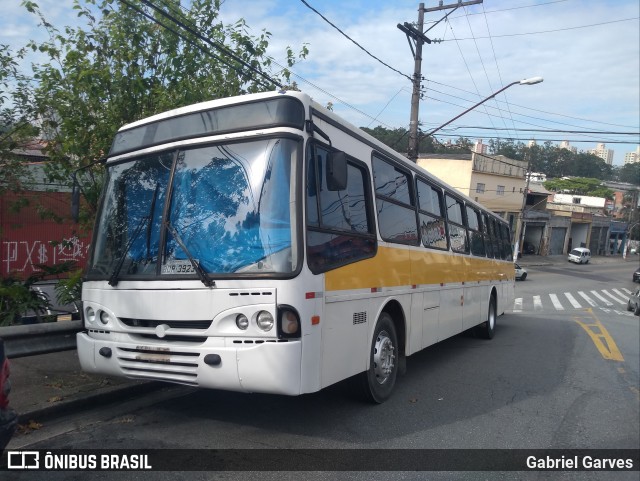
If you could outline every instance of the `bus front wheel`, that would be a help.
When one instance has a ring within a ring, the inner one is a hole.
[[[483,338],[488,339],[492,339],[495,333],[496,317],[496,302],[493,296],[490,299],[487,316],[487,320],[481,324],[475,327],[475,332],[477,336]]]
[[[383,403],[391,396],[395,383],[398,371],[399,360],[398,345],[396,330],[391,316],[384,311],[378,319],[370,347],[369,360],[369,369],[359,375],[360,390],[363,398],[367,401],[375,403]]]

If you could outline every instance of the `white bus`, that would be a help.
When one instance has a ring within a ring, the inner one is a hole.
[[[121,127],[107,158],[107,178],[98,214],[82,294],[85,331],[77,335],[78,352],[83,370],[137,379],[159,380],[216,389],[296,395],[313,392],[350,377],[369,401],[382,402],[391,395],[398,372],[404,369],[407,356],[470,328],[485,338],[493,337],[497,316],[513,303],[514,275],[508,225],[502,219],[299,92],[272,92],[211,101],[174,110]]]

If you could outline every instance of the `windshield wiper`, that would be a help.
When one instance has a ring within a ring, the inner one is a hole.
[[[150,245],[150,238],[152,227],[152,218],[155,208],[156,201],[160,184],[157,182],[151,203],[150,211],[148,215],[141,218],[139,223],[133,235],[129,241],[124,251],[118,261],[109,279],[108,284],[115,287],[119,281],[118,277],[128,253],[133,243],[138,237],[142,229],[147,222],[149,223],[147,231],[147,260],[149,256]]]
[[[182,240],[176,229],[174,227],[168,219],[166,222],[166,226],[180,247],[187,256],[194,269],[202,283],[207,287],[215,286],[215,282],[210,279],[204,271],[198,261],[196,261]]]
[[[109,279],[108,284],[112,286],[116,286],[119,281],[118,277],[124,263],[124,261],[133,243],[138,237],[144,226],[150,219],[149,215],[141,218],[139,222],[133,235],[129,241],[125,249],[119,259]]]

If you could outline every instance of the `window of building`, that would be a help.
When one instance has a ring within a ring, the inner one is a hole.
[[[503,196],[504,194],[504,192],[505,186],[501,185],[499,185],[498,184],[496,192],[498,196],[499,195]]]
[[[477,183],[476,189],[476,193],[484,193],[485,191],[485,184],[483,183]]]

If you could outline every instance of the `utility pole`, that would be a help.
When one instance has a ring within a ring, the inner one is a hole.
[[[422,77],[421,73],[422,53],[422,44],[432,42],[423,34],[424,18],[424,4],[420,2],[417,30],[405,22],[404,26],[405,30],[401,28],[407,34],[407,38],[412,37],[415,42],[414,62],[413,85],[411,104],[408,150],[408,157],[412,162],[417,162],[418,154],[418,126],[419,104],[421,93],[421,83]]]
[[[440,0],[438,7],[429,8],[425,9],[424,3],[419,3],[419,10],[418,21],[416,27],[407,22],[403,24],[398,24],[397,27],[406,34],[414,57],[414,72],[412,81],[413,85],[410,119],[408,149],[408,158],[417,163],[419,142],[418,131],[419,103],[421,96],[421,87],[422,75],[421,71],[422,55],[422,47],[424,43],[430,44],[433,42],[423,33],[424,23],[424,13],[434,11],[449,9],[457,9],[458,7],[482,3],[484,0],[475,0],[464,2],[460,0],[456,4],[448,5],[443,5],[443,1]],[[447,17],[451,12],[449,12],[444,18],[434,24],[434,26]],[[411,38],[415,42],[415,47],[411,42]]]

